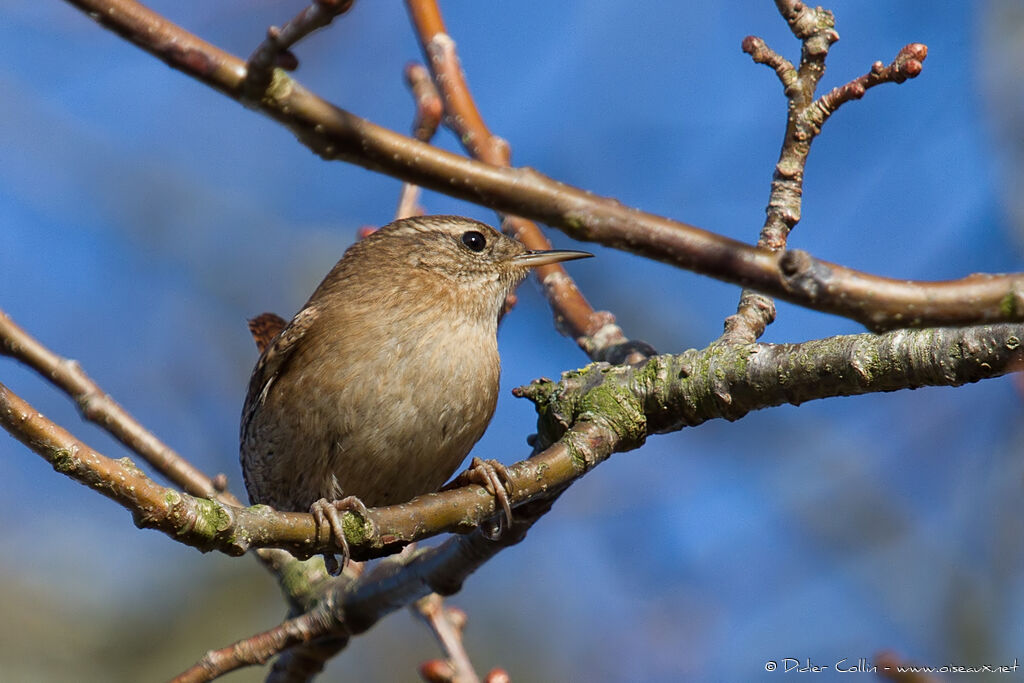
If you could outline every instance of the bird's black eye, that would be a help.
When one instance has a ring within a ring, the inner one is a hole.
[[[462,234],[461,240],[468,248],[475,252],[481,252],[486,245],[486,239],[483,234],[477,231],[468,231]]]

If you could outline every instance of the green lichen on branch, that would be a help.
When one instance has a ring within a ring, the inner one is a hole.
[[[194,497],[168,488],[163,495],[163,508],[142,508],[134,514],[135,524],[140,528],[156,528],[168,533],[172,533],[181,540],[203,552],[218,550],[237,556],[244,554],[249,548],[249,541],[237,528],[234,517],[222,503],[208,499]]]
[[[587,422],[601,423],[619,437],[616,451],[638,448],[649,434],[670,432],[718,418],[736,420],[754,410],[785,404],[797,405],[809,400],[930,386],[955,386],[1016,371],[1023,362],[1021,344],[1024,326],[1017,324],[1001,324],[964,328],[936,328],[831,337],[797,344],[737,344],[715,343],[701,350],[690,350],[680,354],[654,356],[639,366],[595,364],[563,374],[559,382],[542,378],[514,392],[534,402],[538,413],[537,450],[552,444],[576,424]]]

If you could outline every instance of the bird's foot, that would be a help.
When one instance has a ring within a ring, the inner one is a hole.
[[[514,483],[506,467],[501,463],[495,460],[484,460],[474,456],[468,469],[456,477],[446,488],[452,488],[469,484],[476,484],[484,487],[488,492],[494,496],[504,513],[503,520],[506,526],[511,526],[513,521],[510,496]],[[488,535],[494,540],[501,536],[502,525],[499,521],[496,527],[489,530]]]
[[[369,511],[359,498],[352,496],[348,496],[342,499],[332,501],[322,498],[311,505],[310,512],[314,517],[318,531],[326,524],[330,527],[332,539],[342,548],[342,561],[340,567],[334,553],[330,552],[323,553],[324,560],[326,569],[331,576],[338,576],[350,561],[350,550],[344,531],[342,521],[342,513],[347,511],[357,513],[366,520],[370,520]]]

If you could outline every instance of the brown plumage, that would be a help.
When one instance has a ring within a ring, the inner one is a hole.
[[[283,510],[306,511],[323,499],[324,504],[354,495],[368,506],[395,504],[437,489],[448,479],[482,435],[494,412],[500,370],[495,330],[504,300],[532,266],[590,255],[582,252],[527,252],[522,245],[475,221],[453,216],[427,216],[395,221],[351,246],[292,320],[270,340],[266,339],[281,323],[265,314],[256,319],[254,335],[266,345],[253,372],[242,416],[240,456],[250,501]]]

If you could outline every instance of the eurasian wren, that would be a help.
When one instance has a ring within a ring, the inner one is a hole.
[[[328,521],[340,546],[347,549],[340,527],[339,510],[395,504],[438,489],[452,474],[484,432],[495,409],[500,378],[496,335],[498,320],[507,296],[534,266],[590,256],[580,251],[532,251],[480,222],[456,216],[427,216],[394,221],[350,247],[291,321],[265,347],[252,374],[242,416],[240,457],[250,501],[286,511],[312,511],[320,524]]]

